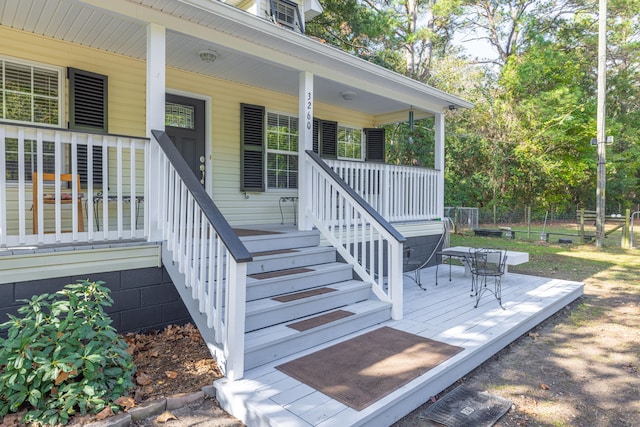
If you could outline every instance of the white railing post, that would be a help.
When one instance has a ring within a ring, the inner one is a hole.
[[[390,197],[391,189],[391,172],[390,168],[385,167],[383,173],[382,198],[382,207],[383,209],[382,214],[385,219],[389,220],[391,211],[390,207],[391,201]]]
[[[438,171],[436,187],[436,215],[440,218],[444,218],[444,184],[445,162],[445,125],[444,114],[440,113],[434,115],[435,122],[434,129],[434,137],[435,143],[434,152],[435,156],[434,163],[434,168]]]
[[[247,263],[236,263],[232,258],[228,263],[228,306],[230,308],[227,319],[227,358],[228,356],[226,376],[232,381],[241,378],[244,373],[244,354],[246,303],[246,283]]]
[[[403,253],[403,243],[394,242],[390,242],[389,259],[388,282],[395,285],[389,287],[390,298],[392,302],[392,318],[395,320],[401,320],[403,317],[403,265],[402,261]]]

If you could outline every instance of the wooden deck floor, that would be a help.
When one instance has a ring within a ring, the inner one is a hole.
[[[388,321],[385,325],[436,340],[463,347],[465,350],[363,410],[356,411],[273,368],[279,364],[319,350],[315,348],[249,371],[242,380],[234,382],[222,380],[216,383],[219,400],[233,408],[231,412],[250,426],[333,426],[340,427],[361,425],[374,426],[389,426],[481,364],[517,338],[583,294],[583,284],[574,282],[509,273],[503,288],[503,311],[491,294],[484,295],[478,308],[474,308],[475,299],[470,297],[470,277],[465,277],[463,267],[453,267],[452,282],[448,280],[449,268],[440,266],[438,277],[439,286],[435,286],[435,267],[422,270],[421,278],[428,291],[423,291],[407,276],[404,281],[404,319],[400,321]],[[328,345],[350,338],[346,337]]]

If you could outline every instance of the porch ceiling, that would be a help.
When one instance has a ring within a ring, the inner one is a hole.
[[[6,26],[143,60],[146,56],[146,23],[154,22],[167,27],[167,66],[297,96],[299,71],[305,70],[314,74],[315,101],[360,111],[375,116],[374,124],[405,120],[410,107],[417,112],[417,117],[443,111],[451,105],[461,108],[471,108],[473,104],[372,64],[308,37],[279,27],[219,1],[204,0],[60,0],[6,0],[0,7],[0,25]],[[203,49],[213,49],[218,56],[214,63],[206,63],[201,60],[198,54]],[[355,92],[355,98],[347,102],[340,94],[346,91]]]

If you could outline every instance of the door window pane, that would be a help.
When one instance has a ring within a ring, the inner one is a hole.
[[[165,125],[167,126],[188,129],[195,129],[195,122],[194,118],[195,114],[195,110],[193,106],[177,104],[170,102],[165,102]]]

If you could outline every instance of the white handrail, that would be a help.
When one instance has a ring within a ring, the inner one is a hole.
[[[49,127],[31,126],[2,122],[0,126],[0,163],[4,166],[7,162],[15,164],[15,169],[4,171],[0,179],[0,247],[16,247],[146,238],[144,216],[140,211],[146,211],[144,197],[145,183],[143,178],[146,154],[149,143],[147,139],[127,136],[96,134]],[[86,174],[89,178],[79,186],[75,179],[68,185],[59,179],[60,174],[70,173],[73,177],[80,173],[78,153],[81,149],[86,152]],[[32,185],[32,172],[40,176],[46,172],[55,173],[55,181],[44,183],[40,179],[36,189]],[[82,201],[82,219],[73,203],[71,209],[63,208],[62,203],[66,199]],[[102,176],[93,166],[94,153],[102,157]],[[32,228],[30,223],[36,213],[38,219]],[[33,191],[37,190],[38,200],[33,200]],[[84,223],[84,232],[79,224]]]
[[[221,351],[217,352],[217,362],[227,378],[234,380],[241,378],[244,372],[244,337],[247,263],[251,260],[251,256],[197,180],[166,134],[160,131],[152,131],[160,146],[158,166],[152,174],[160,184],[160,188],[167,189],[161,196],[157,221],[162,231],[164,243],[178,271],[184,274],[184,286],[191,291],[191,297],[198,302],[198,310],[206,317],[206,327],[212,329],[216,345]]]
[[[328,159],[324,160],[340,177],[389,222],[428,220],[439,219],[437,207],[437,182],[439,171],[434,169],[410,166],[392,165],[380,163],[371,163]]]
[[[311,203],[306,212],[309,219],[328,241],[334,246],[345,261],[353,266],[355,272],[366,282],[371,284],[373,292],[382,300],[392,303],[392,319],[402,319],[403,278],[402,273],[402,255],[404,238],[369,206],[366,201],[352,190],[318,157],[313,153],[307,152],[306,159],[312,185]]]

